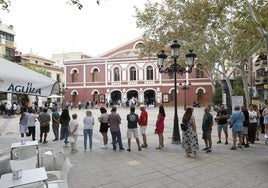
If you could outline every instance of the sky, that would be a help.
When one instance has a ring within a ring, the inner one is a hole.
[[[15,39],[16,48],[23,53],[33,53],[37,55],[51,59],[53,54],[72,52],[80,52],[95,57],[132,40],[142,35],[142,30],[136,27],[135,11],[134,6],[142,10],[147,0],[101,0],[100,5],[97,5],[96,0],[80,0],[84,6],[81,11],[77,7],[66,4],[67,0],[11,0],[11,5],[9,13],[0,9],[0,17],[3,24],[9,25],[13,25],[16,34]]]

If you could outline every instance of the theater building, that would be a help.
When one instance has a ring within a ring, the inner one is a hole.
[[[91,58],[64,61],[66,81],[66,87],[64,94],[66,100],[72,102],[76,107],[79,102],[85,104],[87,100],[96,103],[104,103],[108,101],[114,104],[129,104],[129,101],[136,99],[137,103],[156,104],[163,103],[168,106],[174,105],[174,79],[165,74],[160,74],[157,65],[157,59],[155,55],[152,57],[140,57],[140,50],[144,44],[142,38],[138,38],[112,50],[97,57]],[[196,70],[196,65],[191,74],[187,74],[182,76],[177,76],[177,93],[178,105],[182,106],[186,103],[187,106],[193,104],[193,102],[198,103],[202,106],[212,104],[212,87],[211,80],[200,71]],[[186,79],[191,85],[190,89],[184,90],[180,87],[180,83],[184,83]]]

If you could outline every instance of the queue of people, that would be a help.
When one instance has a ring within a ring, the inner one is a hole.
[[[233,140],[231,150],[242,149],[243,147],[248,148],[249,144],[253,144],[257,141],[260,130],[261,116],[263,117],[263,124],[265,127],[265,135],[267,138],[268,122],[268,105],[260,112],[256,110],[256,106],[250,105],[248,110],[245,106],[236,106],[230,115],[222,104],[215,117],[211,114],[209,105],[204,110],[202,125],[202,136],[205,146],[202,150],[206,153],[212,153],[212,131],[214,122],[217,126],[218,139],[217,144],[223,143],[228,146],[228,129],[230,124]],[[21,137],[28,136],[32,136],[32,140],[35,140],[36,125],[34,124],[38,121],[40,125],[40,134],[39,143],[47,144],[47,136],[50,129],[50,123],[52,123],[52,129],[55,137],[53,141],[62,140],[66,146],[70,142],[72,153],[78,152],[76,144],[78,137],[78,128],[80,123],[76,113],[69,115],[69,108],[63,109],[60,115],[57,109],[52,109],[51,117],[46,107],[37,115],[35,110],[23,108],[19,123],[20,129]],[[99,123],[99,132],[102,134],[103,142],[101,149],[108,149],[108,132],[111,132],[112,144],[112,150],[125,150],[123,146],[121,128],[121,117],[117,110],[117,106],[112,106],[110,114],[104,106],[100,108],[100,114],[97,119]],[[127,151],[132,151],[131,140],[133,136],[136,142],[138,151],[148,147],[146,132],[148,124],[148,114],[144,105],[140,105],[140,114],[135,113],[136,107],[130,107],[129,112],[126,117],[127,125]],[[194,115],[194,108],[187,107],[182,118],[182,123],[186,124],[187,129],[182,131],[182,147],[185,151],[186,157],[196,157],[199,149],[199,144],[197,132],[197,127]],[[84,151],[92,151],[93,145],[93,129],[96,123],[92,111],[86,109],[83,121]],[[155,134],[158,135],[158,146],[154,149],[161,150],[164,148],[164,134],[166,112],[163,105],[160,105],[155,124]],[[222,143],[222,130],[224,134],[224,140]],[[142,139],[139,139],[139,132]]]

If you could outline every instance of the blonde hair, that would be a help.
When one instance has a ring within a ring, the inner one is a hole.
[[[86,116],[92,116],[92,112],[89,110],[87,111],[86,112]]]

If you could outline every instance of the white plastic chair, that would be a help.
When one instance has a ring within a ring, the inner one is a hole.
[[[35,155],[37,155],[37,150],[35,146],[30,146],[26,147],[18,148],[14,149],[13,153],[14,155],[14,159],[23,160],[33,157]]]
[[[35,155],[30,158],[22,160],[10,160],[10,166],[12,171],[15,170],[23,169],[22,170],[32,169],[36,168],[37,164],[37,156]]]
[[[57,180],[55,181],[51,181],[47,182],[48,188],[68,188],[68,182],[65,180]],[[44,187],[45,188],[47,188],[45,184]]]
[[[61,141],[57,141],[55,142],[54,142],[51,148],[42,148],[43,153],[41,157],[41,166],[43,166],[43,161],[45,157],[52,157],[53,159],[53,163],[56,167],[56,161],[57,155],[63,155],[63,160],[65,160],[65,155],[63,147],[63,142]]]
[[[67,182],[68,175],[70,171],[71,167],[72,169],[73,164],[71,164],[69,158],[66,158],[62,166],[62,167],[61,171],[47,171],[47,174],[50,175],[50,174],[56,176],[57,178],[57,180],[66,180]]]

